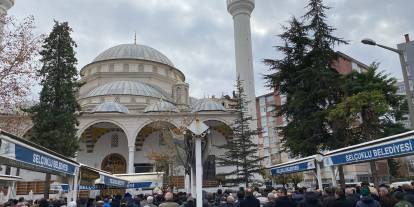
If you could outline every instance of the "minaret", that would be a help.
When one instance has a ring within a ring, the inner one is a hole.
[[[14,5],[14,0],[0,0],[0,17],[2,17],[6,15],[8,10]],[[3,30],[3,26],[4,26],[0,21],[0,32],[1,34]],[[2,38],[2,36],[0,36],[0,41]]]
[[[245,91],[246,97],[249,102],[248,104],[249,114],[253,119],[251,126],[253,129],[257,129],[256,114],[256,103],[253,65],[252,50],[251,36],[250,21],[250,16],[255,6],[255,0],[227,0],[227,9],[229,13],[233,16],[234,26],[235,55],[236,63],[236,68],[237,74],[243,82],[243,87]]]

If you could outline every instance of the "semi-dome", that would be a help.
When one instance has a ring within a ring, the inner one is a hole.
[[[192,107],[192,112],[211,111],[226,111],[226,109],[219,103],[210,99],[199,99],[201,100],[197,100],[193,105],[192,103],[191,109]]]
[[[144,110],[145,113],[150,112],[179,112],[179,109],[174,105],[172,103],[161,100],[159,101],[154,103],[147,106]]]
[[[128,95],[147,96],[151,97],[167,99],[160,90],[153,87],[148,84],[136,81],[113,81],[115,82],[110,82],[95,88],[86,94],[83,98],[98,96],[111,95]]]
[[[110,48],[104,51],[97,56],[92,62],[96,62],[105,60],[124,59],[130,59],[147,60],[156,62],[168,65],[174,67],[173,63],[163,54],[157,50],[151,47],[143,45],[135,44],[122,44]]]
[[[129,113],[129,112],[128,108],[121,104],[116,102],[105,102],[96,106],[91,112],[92,113]]]

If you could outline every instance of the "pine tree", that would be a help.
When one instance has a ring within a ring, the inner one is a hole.
[[[278,116],[284,116],[288,122],[286,126],[279,128],[283,138],[283,147],[295,156],[309,156],[317,153],[324,149],[329,149],[329,141],[332,137],[327,124],[326,114],[326,109],[337,102],[339,94],[339,81],[340,75],[332,66],[334,62],[338,57],[333,48],[336,44],[346,43],[345,41],[332,35],[335,29],[326,24],[326,13],[327,7],[323,5],[322,0],[310,0],[307,6],[308,11],[300,20],[293,18],[290,22],[288,27],[284,27],[285,32],[280,36],[284,42],[284,46],[276,47],[279,51],[283,52],[284,58],[279,60],[265,59],[265,64],[269,65],[270,69],[274,74],[266,76],[269,86],[277,91],[282,95],[286,96],[286,101],[278,111]]]
[[[377,71],[379,65],[373,62],[367,70],[361,73],[354,71],[349,74],[343,76],[341,87],[342,91],[342,96],[340,102],[328,109],[328,119],[330,122],[331,128],[335,136],[336,140],[332,140],[331,145],[334,148],[344,147],[377,139],[383,137],[407,131],[401,124],[395,121],[401,118],[401,114],[400,109],[403,102],[400,96],[396,94],[397,89],[395,85],[397,80]],[[373,160],[370,164],[374,184],[378,187],[378,181],[375,163]],[[340,171],[340,182],[344,184],[343,172]],[[343,133],[336,133],[340,131]]]
[[[258,135],[258,130],[250,128],[249,122],[252,121],[252,117],[248,115],[247,108],[248,101],[246,101],[246,96],[242,86],[242,82],[238,77],[236,84],[237,93],[236,98],[236,104],[234,112],[236,116],[235,122],[232,126],[233,136],[227,143],[218,147],[227,151],[222,156],[218,157],[218,163],[222,166],[234,166],[237,168],[223,175],[230,177],[226,180],[233,182],[243,182],[247,186],[255,173],[259,173],[262,168],[260,163],[264,158],[259,157],[257,153],[258,146],[251,140]]]
[[[74,49],[77,46],[70,36],[72,30],[69,26],[67,22],[60,23],[55,21],[53,30],[45,40],[40,53],[42,57],[41,59],[42,67],[37,71],[41,79],[42,89],[40,95],[40,102],[29,109],[33,123],[31,142],[32,141],[65,156],[73,157],[78,148],[78,140],[76,134],[77,131],[76,126],[79,124],[77,120],[77,112],[80,109],[76,99],[76,94],[80,85],[77,82],[77,70],[75,66],[77,62]],[[50,174],[46,174],[46,180],[45,197],[48,197]]]

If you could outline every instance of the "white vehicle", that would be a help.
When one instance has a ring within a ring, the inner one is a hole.
[[[390,184],[390,187],[393,188],[398,188],[399,186],[403,186],[404,184],[411,185],[411,182],[413,181],[404,181],[400,182],[394,182]]]

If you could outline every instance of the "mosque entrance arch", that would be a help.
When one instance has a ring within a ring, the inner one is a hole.
[[[103,160],[101,165],[101,169],[105,171],[110,172],[114,174],[122,174],[126,173],[127,165],[125,158],[121,155],[116,153],[114,153],[107,155]]]
[[[121,125],[117,125],[115,122],[103,121],[101,122],[93,123],[89,126],[85,127],[81,132],[79,145],[80,145],[77,158],[79,162],[83,163],[90,166],[111,172],[113,171],[125,173],[128,165],[127,159],[129,158],[128,145],[128,140],[124,129]],[[105,167],[107,164],[116,161],[117,164],[114,169],[113,167]]]

